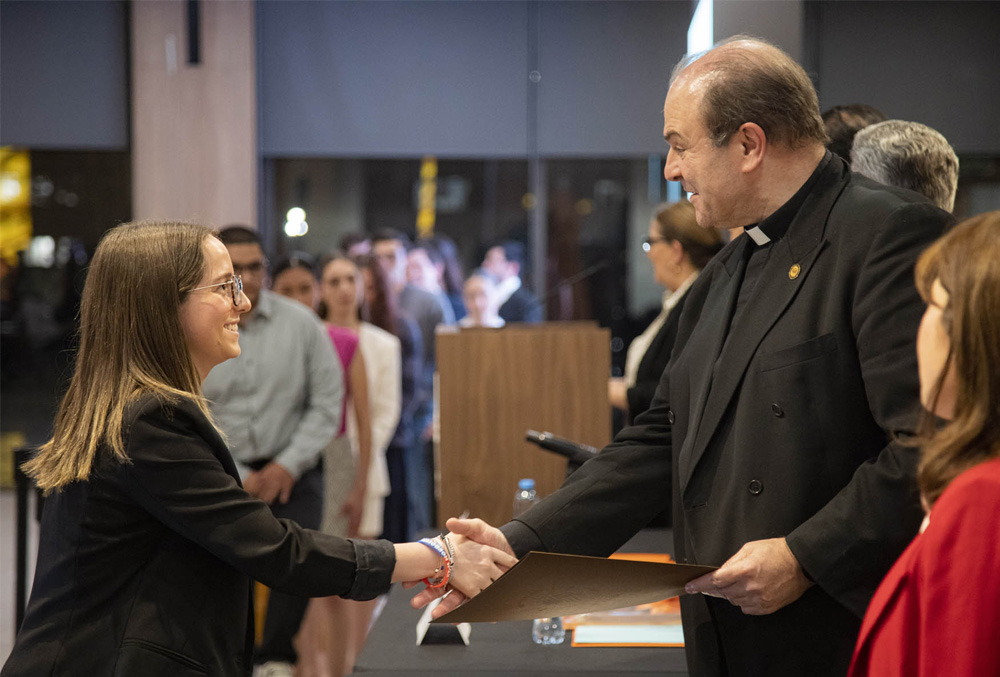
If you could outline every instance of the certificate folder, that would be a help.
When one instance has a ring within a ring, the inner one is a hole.
[[[653,602],[682,594],[686,583],[718,568],[709,566],[644,562],[537,552],[529,553],[495,582],[469,601],[435,621],[439,623],[488,622],[541,618],[615,609]]]

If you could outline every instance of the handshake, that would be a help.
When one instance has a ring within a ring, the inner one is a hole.
[[[443,600],[432,612],[432,617],[437,618],[454,609],[486,588],[517,562],[512,550],[501,530],[478,519],[462,519],[452,518],[447,521],[448,535],[432,539],[424,539],[418,544],[406,544],[420,547],[424,553],[431,550],[441,557],[441,564],[432,577],[415,580],[403,576],[403,588],[413,588],[422,582],[427,586],[413,597],[410,603],[415,608],[422,608],[435,599],[444,596]],[[396,579],[401,574],[398,561]]]
[[[814,583],[807,578],[783,537],[748,542],[716,570],[691,581],[685,587],[687,594],[702,594],[726,600],[749,615],[765,615],[775,612],[799,598]],[[442,578],[425,581],[428,585],[411,599],[411,607],[422,608],[438,597],[445,597],[432,612],[432,617],[437,618],[453,610],[486,588],[518,561],[502,531],[478,519],[451,519],[446,522],[450,532],[441,545],[445,571]],[[406,588],[412,588],[420,582],[416,576],[395,576]],[[427,553],[425,545],[409,544],[417,547]],[[449,544],[448,552],[443,552]]]

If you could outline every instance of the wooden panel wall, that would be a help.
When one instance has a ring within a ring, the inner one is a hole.
[[[611,440],[611,419],[607,396],[607,381],[610,368],[609,331],[586,323],[554,323],[539,325],[514,325],[499,330],[471,329],[437,335],[439,427],[437,450],[438,492],[438,516],[441,523],[466,511],[495,525],[506,523],[512,516],[512,501],[519,478],[534,478],[540,498],[557,489],[564,479],[566,460],[524,441],[526,429],[544,431],[600,448]]]
[[[131,5],[133,189],[135,219],[187,219],[217,226],[235,222],[257,225],[257,156],[254,27],[254,5],[250,0],[204,1],[199,3],[201,60],[199,65],[188,65],[187,4],[180,0],[162,0],[155,2],[135,2]]]

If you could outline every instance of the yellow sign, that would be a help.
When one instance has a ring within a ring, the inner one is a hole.
[[[0,258],[12,266],[17,262],[17,253],[27,248],[32,236],[31,201],[31,175],[30,156],[28,152],[10,147],[1,147],[0,152]]]
[[[416,225],[416,232],[419,239],[433,237],[436,215],[436,202],[437,188],[436,181],[438,169],[436,159],[432,156],[426,156],[422,162],[420,172],[420,184],[418,196],[418,211]]]

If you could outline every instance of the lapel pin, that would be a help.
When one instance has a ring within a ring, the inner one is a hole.
[[[801,269],[800,265],[797,263],[792,265],[788,272],[788,276],[790,280],[794,280],[799,276]]]

